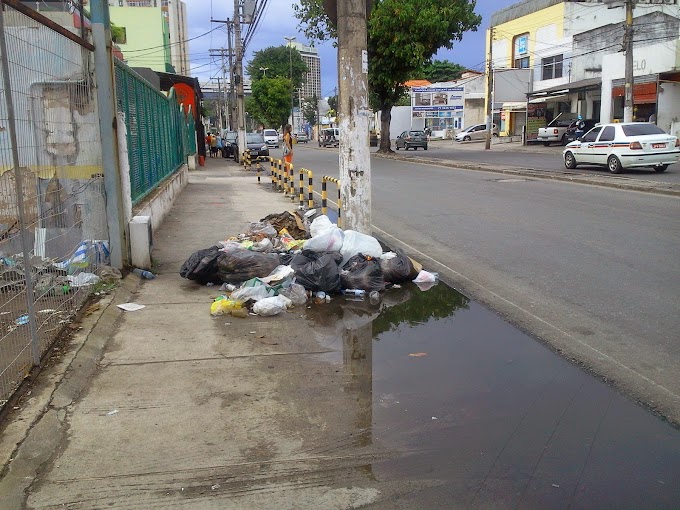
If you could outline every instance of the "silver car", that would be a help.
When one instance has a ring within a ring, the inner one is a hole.
[[[455,135],[455,140],[459,142],[463,141],[480,140],[486,140],[486,124],[478,124],[467,128]],[[492,136],[497,137],[499,136],[499,131],[497,126],[494,123],[492,126]]]

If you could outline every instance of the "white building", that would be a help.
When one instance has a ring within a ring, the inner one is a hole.
[[[320,58],[317,49],[313,47],[309,47],[294,41],[289,44],[300,52],[303,62],[308,66],[308,71],[306,76],[303,80],[300,96],[304,99],[310,99],[314,97],[321,99],[321,85]]]
[[[186,76],[190,76],[188,38],[188,27],[186,8],[186,2],[179,0],[162,0],[162,7],[164,14],[168,21],[169,27],[171,62],[177,74]]]

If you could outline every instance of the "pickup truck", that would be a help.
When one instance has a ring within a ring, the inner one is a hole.
[[[537,141],[542,142],[548,147],[551,143],[559,143],[566,146],[567,140],[567,132],[572,125],[576,122],[576,117],[572,114],[560,114],[550,122],[547,127],[539,128],[537,137]]]

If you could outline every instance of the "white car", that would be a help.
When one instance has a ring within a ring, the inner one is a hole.
[[[664,172],[669,165],[677,162],[680,158],[680,141],[677,137],[667,134],[661,129],[653,124],[641,122],[616,123],[597,125],[576,140],[568,144],[563,152],[564,161],[566,168],[573,169],[582,164],[606,165],[610,172],[616,174],[626,168],[641,167],[651,167],[657,172]]]
[[[486,140],[486,135],[487,129],[486,124],[478,124],[467,128],[460,132],[455,135],[455,140],[459,142],[465,141],[478,140]],[[492,137],[498,137],[499,135],[498,127],[494,123],[492,126]]]
[[[264,139],[267,145],[267,146],[277,148],[279,147],[279,136],[277,131],[273,129],[264,129],[263,134]]]

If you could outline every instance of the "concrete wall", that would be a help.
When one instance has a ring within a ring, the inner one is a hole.
[[[188,182],[188,166],[185,164],[171,177],[133,209],[133,216],[150,216],[152,229],[155,232],[160,226],[165,217],[171,209],[174,202]]]
[[[659,100],[657,105],[658,111],[656,124],[661,128],[672,135],[680,137],[680,108],[677,106],[680,105],[680,83],[661,82],[658,96]]]

